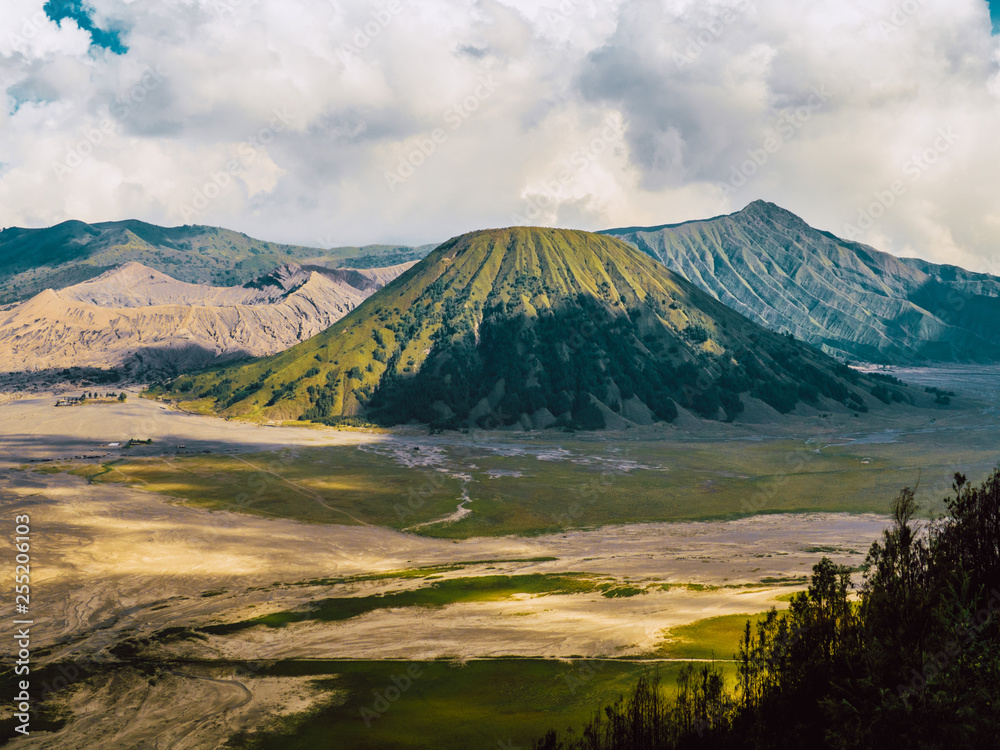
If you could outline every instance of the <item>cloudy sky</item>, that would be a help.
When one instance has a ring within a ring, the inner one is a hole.
[[[893,251],[1000,273],[1000,18],[985,0],[477,0],[89,0],[4,0],[0,7],[0,75],[5,96],[0,143],[0,226],[44,226],[72,218],[93,222],[134,217],[160,224],[221,224],[265,239],[320,246],[382,242],[431,243],[470,229],[528,223],[593,229],[667,223],[728,213],[759,197],[776,202],[822,228]]]

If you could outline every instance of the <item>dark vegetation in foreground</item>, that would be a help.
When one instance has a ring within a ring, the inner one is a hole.
[[[642,676],[630,694],[598,713],[579,734],[550,732],[534,744],[535,750],[653,750],[681,748],[763,749],[768,748],[991,748],[1000,740],[1000,475],[1000,468],[976,488],[956,473],[946,516],[922,530],[914,524],[914,492],[905,488],[893,503],[893,524],[871,548],[857,602],[851,599],[850,571],[825,558],[815,566],[809,590],[796,596],[787,612],[772,611],[753,628],[748,621],[741,643],[736,690],[728,690],[720,670],[712,665],[686,668],[679,676],[676,696],[667,697],[653,677]]]

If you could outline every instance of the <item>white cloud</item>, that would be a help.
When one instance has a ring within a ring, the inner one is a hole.
[[[7,94],[0,143],[0,225],[41,225],[72,218],[95,221],[132,217],[163,223],[204,223],[230,226],[264,238],[309,244],[438,240],[472,228],[510,224],[516,214],[544,223],[590,228],[671,222],[736,210],[758,196],[784,205],[814,224],[843,234],[853,224],[860,238],[888,250],[982,268],[995,263],[1000,246],[998,108],[1000,101],[1000,52],[984,0],[785,1],[781,0],[623,0],[607,3],[590,0],[463,0],[342,2],[298,0],[176,0],[164,4],[96,0],[97,25],[121,27],[128,53],[120,56],[89,45],[89,34],[67,19],[57,26],[43,17],[43,0],[11,0],[0,7],[0,25],[22,37],[0,38],[0,79]],[[941,129],[957,136],[925,164]],[[412,160],[420,162],[400,184],[385,178]],[[615,137],[599,148],[609,117],[620,124]],[[872,207],[889,190],[891,206]],[[484,97],[483,79],[496,82]]]

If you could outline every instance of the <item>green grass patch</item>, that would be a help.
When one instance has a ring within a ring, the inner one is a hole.
[[[785,602],[791,602],[794,597],[801,593],[796,591],[797,592],[790,592],[778,595],[775,598],[776,601]]]
[[[121,459],[116,459],[98,464],[92,463],[78,463],[58,464],[45,467],[43,473],[49,474],[60,473],[65,473],[84,478],[90,483],[107,480],[115,470],[115,466],[123,461]],[[124,479],[123,475],[117,479]]]
[[[87,476],[88,482],[92,483],[95,481],[99,481],[100,477],[104,476],[111,473],[115,470],[114,466],[122,461],[119,459],[113,461],[102,463],[97,471]]]
[[[442,573],[461,569],[466,566],[462,564],[450,564],[448,565],[430,566],[411,569],[404,569],[389,571],[382,573],[363,574],[354,576],[332,578],[312,579],[287,585],[302,586],[340,585],[371,581],[402,580],[426,578]]]
[[[705,619],[671,629],[667,635],[668,639],[658,650],[656,655],[664,658],[687,659],[733,659],[738,650],[740,640],[747,622],[755,623],[765,614],[739,614],[722,616]]]
[[[630,585],[602,584],[598,587],[601,591],[603,596],[607,598],[627,598],[647,593],[646,589],[641,587]]]
[[[804,575],[802,576],[778,577],[765,577],[761,579],[761,583],[767,585],[779,585],[783,586],[796,585],[803,585],[809,583],[809,577]]]
[[[682,588],[691,591],[697,592],[716,591],[722,589],[722,586],[697,583],[664,583],[659,585],[659,588],[665,591],[668,591],[672,589]]]
[[[199,629],[203,632],[218,635],[227,635],[262,625],[273,628],[280,628],[292,623],[310,620],[321,621],[342,621],[381,609],[408,607],[440,607],[457,603],[481,602],[502,600],[518,594],[536,595],[589,593],[599,590],[598,586],[591,578],[581,575],[566,575],[527,574],[523,575],[495,575],[441,580],[419,589],[357,597],[338,597],[319,600],[306,610],[275,613],[235,623],[205,626]]]
[[[132,483],[146,490],[175,497],[194,507],[237,511],[270,516],[287,517],[309,522],[352,524],[362,522],[398,528],[445,515],[453,511],[461,495],[461,481],[444,475],[397,465],[388,458],[352,447],[337,447],[328,449],[308,449],[295,453],[289,452],[231,455],[216,454],[170,458],[138,458],[114,462],[115,473],[97,472],[84,467],[79,470],[93,481],[112,481]]]
[[[125,482],[177,498],[195,507],[231,510],[324,523],[369,523],[441,538],[537,534],[620,523],[729,519],[756,513],[809,512],[884,512],[901,487],[914,484],[923,471],[917,500],[928,514],[939,512],[951,486],[934,479],[960,470],[972,477],[986,474],[996,461],[993,449],[972,443],[966,433],[942,431],[929,436],[921,433],[901,434],[896,443],[827,446],[802,440],[702,441],[647,440],[610,445],[596,438],[546,436],[532,440],[511,437],[511,443],[524,451],[496,455],[462,443],[440,442],[442,462],[449,472],[469,472],[470,514],[456,522],[416,526],[452,514],[462,496],[462,481],[435,469],[403,466],[390,452],[350,446],[299,448],[272,453],[133,458],[107,465],[115,470],[103,472],[92,464],[75,464],[74,472],[98,482]],[[627,472],[612,470],[600,458],[632,461],[637,467]],[[564,450],[570,455],[544,460],[536,454]],[[815,555],[850,551],[816,546]],[[860,463],[861,450],[871,463]]]
[[[805,552],[813,554],[859,554],[858,550],[833,546],[821,545],[816,545],[804,548]]]
[[[550,562],[557,561],[557,557],[542,556],[530,558],[509,558],[473,561],[461,561],[448,564],[427,566],[410,569],[403,569],[384,572],[344,577],[316,579],[298,582],[288,585],[304,586],[337,585],[361,582],[400,579],[412,579],[421,578],[428,579],[441,577],[439,574],[476,566],[492,566],[497,564]]]
[[[648,665],[604,660],[499,659],[470,661],[462,665],[446,661],[420,662],[282,662],[263,671],[263,675],[311,677],[314,686],[330,692],[331,698],[317,710],[277,720],[271,727],[255,733],[238,735],[226,746],[234,750],[311,750],[328,747],[349,748],[353,750],[408,750],[412,749],[465,750],[472,748],[527,747],[551,728],[582,724],[598,708],[628,691],[643,672],[659,672],[666,690],[673,689],[681,664]],[[404,682],[409,668],[415,670],[407,688],[398,692],[389,689]],[[396,700],[376,705],[377,696],[385,696],[387,689]],[[386,708],[373,719],[375,708]]]

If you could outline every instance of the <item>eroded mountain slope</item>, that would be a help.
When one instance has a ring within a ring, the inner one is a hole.
[[[909,363],[929,361],[1000,361],[1000,278],[918,260],[897,257],[810,227],[799,217],[773,204],[758,200],[735,214],[673,225],[616,229],[605,232],[628,242],[658,260],[722,302],[769,329],[793,335],[837,355],[870,362]]]
[[[321,331],[354,309],[368,296],[411,264],[372,270],[326,269],[286,264],[241,287],[216,287],[182,282],[137,263],[129,263],[89,281],[60,290],[45,290],[31,299],[0,312],[0,372],[51,370],[71,367],[124,368],[134,377],[170,376],[223,359],[241,356],[261,356],[279,352]]]

